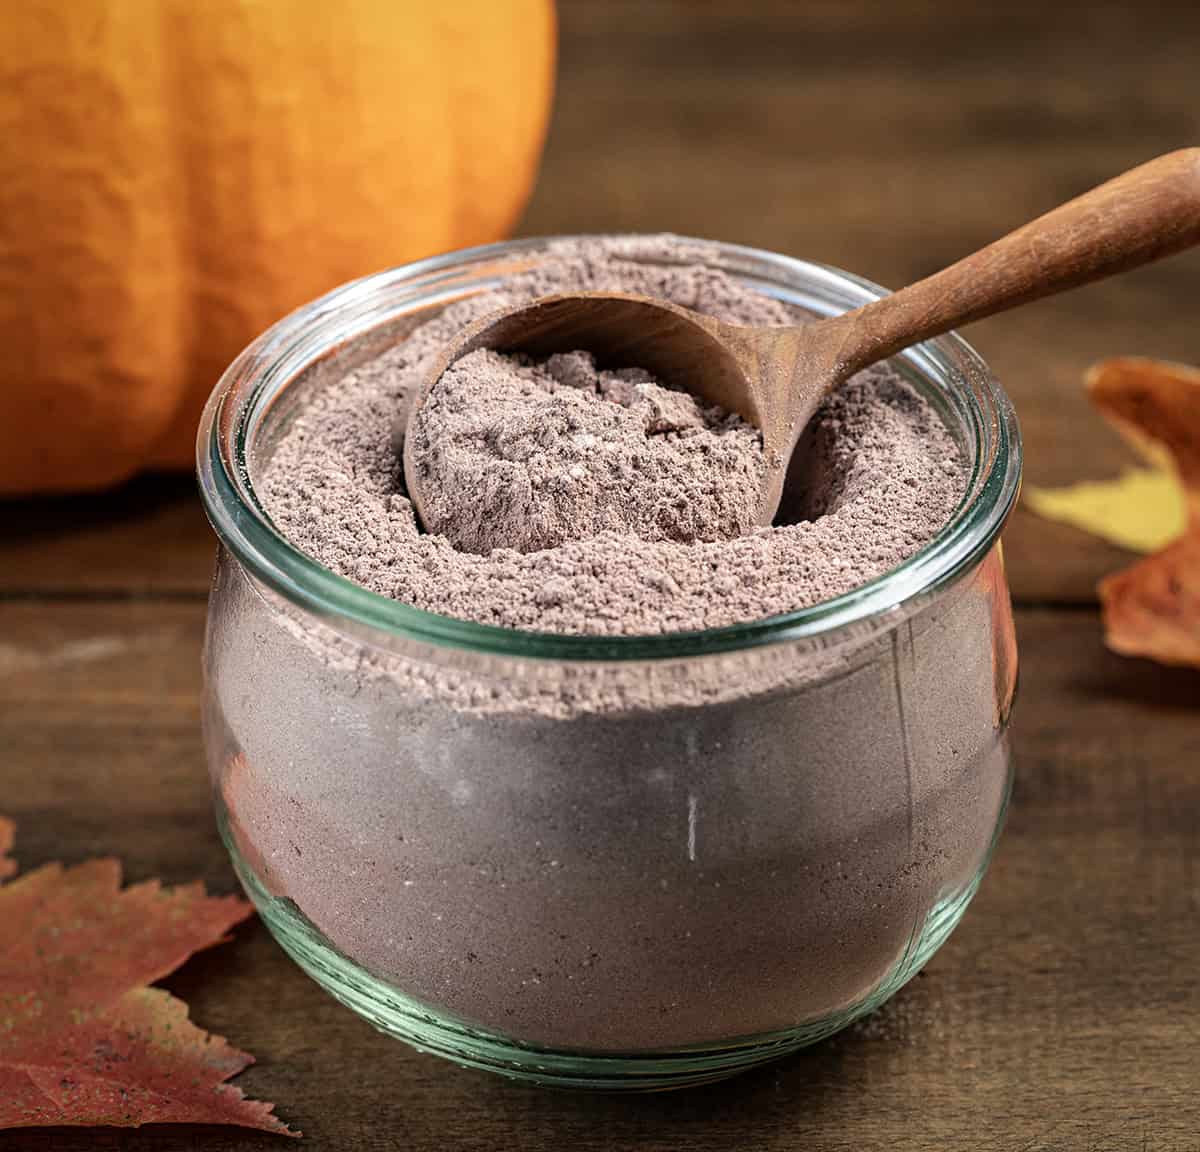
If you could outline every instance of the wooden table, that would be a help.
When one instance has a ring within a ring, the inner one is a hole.
[[[1017,782],[1009,826],[981,892],[952,941],[896,1000],[872,1021],[787,1061],[706,1090],[632,1099],[546,1093],[456,1069],[380,1036],[309,983],[255,922],[169,980],[202,1024],[260,1057],[240,1083],[305,1132],[310,1149],[573,1149],[714,1150],[1107,1149],[1197,1152],[1200,1132],[1200,674],[1119,659],[1103,650],[1093,591],[1095,578],[1129,560],[1122,552],[1018,512],[1006,537],[1023,660],[1016,718]],[[1157,152],[1200,140],[1200,6],[1179,4],[744,3],[624,3],[590,0],[564,4],[560,101],[541,184],[522,227],[528,232],[665,228],[768,246],[838,264],[894,286],[931,270],[1039,210]],[[235,885],[210,817],[198,728],[199,650],[213,543],[188,479],[143,481],[116,495],[3,506],[0,542],[0,808],[18,819],[21,864],[119,854],[131,878],[202,879],[218,893]],[[1129,458],[1080,398],[1080,376],[1093,359],[1134,352],[1200,362],[1200,252],[975,328],[971,334],[1016,398],[1026,436],[1028,481],[1045,484],[1111,474]],[[271,1137],[220,1129],[150,1128],[138,1132],[65,1130],[0,1134],[2,1149],[242,1149],[280,1147]]]

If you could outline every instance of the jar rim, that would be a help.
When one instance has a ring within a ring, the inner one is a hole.
[[[577,661],[680,659],[816,637],[829,641],[847,627],[903,612],[973,568],[998,538],[1018,495],[1021,466],[1020,432],[1011,402],[978,353],[955,332],[926,342],[891,359],[956,399],[975,441],[967,493],[950,519],[929,542],[895,568],[837,597],[785,613],[712,629],[623,636],[578,635],[519,630],[443,616],[385,597],[329,570],[295,546],[276,528],[254,493],[247,456],[251,432],[279,394],[321,359],[406,311],[373,307],[380,293],[400,286],[437,288],[437,282],[482,262],[537,251],[555,243],[589,238],[582,236],[542,236],[462,249],[395,267],[343,284],[282,318],[244,349],[220,378],[204,409],[197,437],[197,476],[206,513],[220,540],[252,574],[290,602],[322,618],[347,621],[361,630],[446,647],[509,657]],[[853,307],[888,294],[881,286],[835,268],[750,247],[688,237],[671,237],[679,244],[701,248],[840,297]],[[604,238],[635,244],[648,238],[645,234],[604,234]]]

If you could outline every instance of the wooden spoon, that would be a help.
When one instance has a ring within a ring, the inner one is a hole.
[[[412,421],[429,390],[454,361],[481,347],[542,357],[572,350],[589,350],[606,367],[636,366],[746,419],[761,430],[768,464],[758,520],[767,525],[777,511],[788,463],[805,426],[828,393],[858,370],[952,328],[1177,252],[1200,241],[1200,147],[1164,155],[1095,188],[930,277],[851,312],[801,326],[760,328],[728,324],[661,300],[621,293],[586,293],[552,296],[490,315],[467,327],[445,352],[400,421],[406,481],[418,514],[424,515],[420,474],[412,458]]]

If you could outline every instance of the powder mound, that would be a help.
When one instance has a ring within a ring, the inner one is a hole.
[[[396,414],[421,385],[449,341],[479,316],[557,292],[624,291],[663,298],[726,321],[759,325],[803,322],[799,313],[706,264],[712,254],[669,237],[614,241],[597,239],[549,243],[533,267],[482,293],[455,301],[414,328],[404,340],[340,378],[314,385],[257,466],[252,481],[279,532],[325,567],[380,594],[441,615],[516,629],[592,635],[651,634],[731,625],[809,606],[852,589],[892,569],[931,540],[952,515],[967,485],[967,470],[958,445],[930,402],[886,365],[858,374],[827,399],[805,433],[776,525],[727,540],[644,539],[624,526],[529,553],[510,546],[485,553],[462,551],[443,535],[420,533],[390,434]],[[586,362],[574,357],[549,369],[558,396],[593,371]],[[680,418],[669,404],[667,420]]]
[[[628,533],[645,540],[710,541],[740,536],[752,530],[765,468],[760,432],[737,416],[704,404],[687,392],[665,387],[639,368],[600,371],[588,352],[561,353],[541,362],[481,348],[453,364],[426,396],[412,428],[412,461],[420,476],[426,530],[446,537],[458,550],[485,555],[500,547],[528,554],[609,532]]]

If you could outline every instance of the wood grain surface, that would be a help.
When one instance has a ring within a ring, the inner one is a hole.
[[[387,1039],[329,999],[282,954],[257,921],[236,930],[234,943],[197,957],[166,984],[190,1002],[194,1019],[260,1057],[239,1082],[305,1131],[310,1147],[336,1149],[846,1149],[1147,1149],[1189,1152],[1200,1124],[1196,1055],[1200,1014],[1200,871],[1197,867],[1200,811],[1200,675],[1117,658],[1101,649],[1092,612],[1030,608],[1017,618],[1024,661],[1016,727],[1017,779],[1010,820],[989,875],[959,930],[918,979],[878,1016],[797,1057],[714,1088],[634,1100],[543,1092],[457,1069]],[[131,878],[202,879],[216,892],[236,887],[212,824],[198,732],[198,649],[205,607],[199,602],[34,604],[1,604],[0,748],[6,749],[4,806],[18,821],[17,853],[23,866],[119,853]],[[267,1148],[273,1138],[218,1130],[146,1129],[139,1132],[30,1132],[0,1136],[0,1147],[36,1150]]]
[[[628,1099],[535,1091],[412,1053],[339,1007],[287,961],[257,922],[239,928],[232,943],[197,957],[168,981],[199,1022],[260,1058],[239,1081],[324,1150],[659,1150],[1146,1152],[1200,1152],[1200,674],[1117,658],[1102,649],[1093,583],[1130,556],[1018,511],[1005,537],[1023,662],[1015,728],[1017,783],[1008,827],[980,893],[952,940],[896,1000],[870,1021],[782,1063],[702,1091]],[[916,3],[565,0],[560,97],[542,181],[522,228],[527,232],[666,229],[761,245],[847,267],[892,286],[931,272],[1032,215],[1152,155],[1200,140],[1200,7],[1181,4]],[[17,819],[20,864],[119,855],[130,879],[203,880],[217,893],[236,886],[212,823],[198,729],[199,654],[213,542],[188,479],[145,479],[114,495],[0,505],[0,810]],[[1148,354],[1200,363],[1200,256],[1194,253],[971,328],[970,335],[1016,398],[1026,440],[1028,482],[1053,484],[1113,474],[1129,457],[1082,400],[1081,377],[1088,363],[1111,354]],[[133,1132],[52,1130],[0,1133],[2,1150],[235,1150],[283,1147],[276,1138],[219,1129],[164,1127]]]

